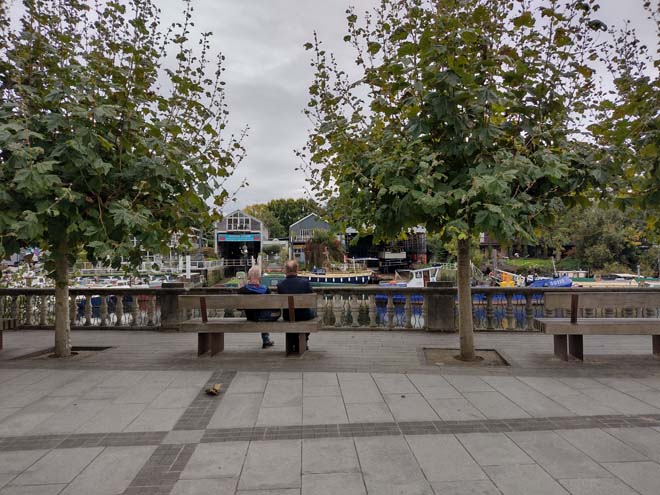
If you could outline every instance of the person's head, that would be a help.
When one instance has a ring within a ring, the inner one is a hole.
[[[252,284],[260,284],[261,274],[261,270],[259,266],[257,265],[253,265],[249,270],[247,274],[247,283]]]
[[[291,259],[286,262],[285,267],[285,274],[288,276],[293,275],[297,275],[298,271],[298,264],[296,260],[295,259]]]

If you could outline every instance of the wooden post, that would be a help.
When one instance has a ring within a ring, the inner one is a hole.
[[[567,335],[554,335],[554,352],[555,356],[565,361],[569,360],[568,359],[567,350]]]
[[[568,354],[580,360],[583,360],[583,335],[568,335]]]

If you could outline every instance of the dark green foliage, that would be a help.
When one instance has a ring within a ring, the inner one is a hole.
[[[26,245],[38,245],[71,261],[82,246],[91,260],[104,258],[118,265],[121,256],[137,264],[141,248],[160,252],[167,244],[173,231],[181,233],[184,245],[190,228],[211,225],[207,200],[221,206],[227,196],[221,181],[230,174],[243,154],[240,142],[223,135],[227,121],[220,56],[216,63],[209,61],[209,34],[205,34],[193,51],[190,41],[192,7],[184,0],[181,21],[164,35],[159,22],[159,11],[150,0],[90,3],[85,1],[25,0],[23,17],[17,30],[10,29],[6,6],[0,10],[0,254],[7,255]],[[176,54],[176,61],[165,63],[166,53]],[[137,238],[137,248],[130,240]]]

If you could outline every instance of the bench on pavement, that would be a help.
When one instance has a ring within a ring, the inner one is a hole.
[[[4,330],[8,330],[16,328],[16,319],[10,318],[0,318],[0,350],[3,349],[3,332]]]
[[[317,309],[317,294],[278,295],[280,294],[255,295],[229,294],[231,295],[186,295],[178,296],[179,310],[183,313],[194,313],[192,318],[187,318],[180,321],[180,332],[194,332],[198,334],[198,356],[210,352],[212,356],[224,350],[224,333],[286,333],[286,355],[303,355],[307,348],[307,334],[317,332],[321,325],[320,316],[310,320],[295,321],[295,309]],[[292,321],[280,319],[276,321],[250,321],[243,317],[224,317],[224,309],[243,310],[268,310],[287,309]],[[222,316],[208,316],[212,311]]]
[[[660,308],[660,293],[644,292],[617,292],[613,293],[593,292],[583,293],[545,293],[545,309],[553,312],[566,311],[571,315],[567,318],[534,318],[534,327],[538,330],[554,336],[554,355],[564,360],[568,360],[568,355],[583,361],[583,335],[652,335],[652,353],[660,357],[660,320],[657,316],[657,308]],[[616,316],[616,307],[626,316]],[[605,316],[596,316],[599,308]],[[652,317],[644,317],[648,313]]]

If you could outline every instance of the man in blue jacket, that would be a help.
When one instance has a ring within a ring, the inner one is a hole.
[[[286,278],[278,283],[277,288],[279,294],[296,294],[313,293],[311,285],[308,279],[298,276],[298,264],[296,260],[292,259],[285,264],[285,270]],[[303,308],[299,309],[295,309],[295,321],[303,321],[313,319],[316,315],[314,310],[310,308]],[[283,320],[289,320],[289,310],[283,309]],[[307,340],[309,339],[309,333],[306,334]]]
[[[255,265],[248,272],[246,285],[240,288],[238,294],[270,294],[269,288],[261,284],[261,270],[259,266]],[[276,321],[280,316],[280,310],[270,310],[246,309],[245,312],[247,320],[256,322],[261,321]],[[273,346],[274,342],[270,338],[268,333],[262,333],[262,348],[267,348]]]

